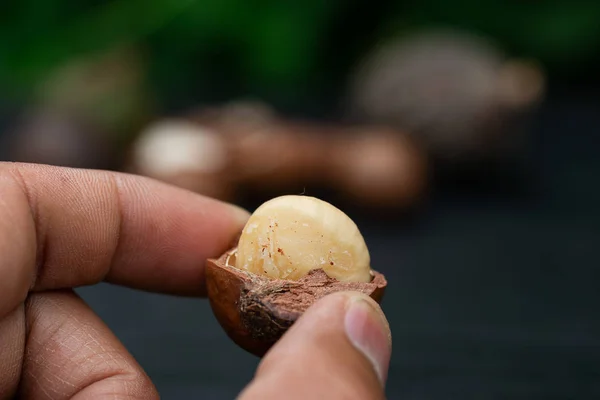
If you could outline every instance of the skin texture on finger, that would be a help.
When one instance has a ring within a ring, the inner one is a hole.
[[[29,208],[27,198],[12,176],[0,173],[0,303],[0,320],[24,300],[30,287],[33,283],[36,254],[36,245],[35,226]]]
[[[27,332],[22,334],[27,340],[19,391],[19,398],[28,399],[89,399],[100,398],[123,399],[157,399],[158,395],[155,388],[146,374],[113,334],[85,303],[71,291],[54,291],[32,294],[28,299],[26,305]]]
[[[206,258],[218,256],[227,249],[244,224],[248,213],[236,207],[144,178],[111,172],[83,170],[17,163],[0,163],[0,246],[3,256],[0,260],[0,317],[25,299],[29,288],[37,291],[93,284],[103,280],[140,289],[185,295],[204,295],[204,265]]]
[[[18,307],[0,320],[0,366],[1,370],[0,377],[0,399],[13,399],[17,388],[22,368],[22,361],[25,345],[25,322],[24,305]]]
[[[361,334],[372,342],[382,356],[380,362],[385,365],[383,369],[387,370],[391,348],[391,337],[388,326],[378,306],[364,295],[348,293],[337,293],[324,298],[311,307],[307,311],[269,352],[262,361],[252,382],[240,396],[240,400],[277,399],[323,399],[334,400],[341,399],[356,400],[384,399],[385,395],[382,383],[371,360],[367,357],[350,341],[346,331],[348,322],[346,316],[348,308],[358,296],[361,302],[367,301],[374,311],[364,317],[368,318],[361,328]]]

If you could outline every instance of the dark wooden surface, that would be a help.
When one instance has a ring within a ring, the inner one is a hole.
[[[384,305],[394,334],[394,349],[387,392],[390,399],[518,399],[591,398],[600,396],[600,319],[597,314],[600,306],[600,135],[599,102],[581,97],[563,97],[544,106],[526,166],[530,174],[523,193],[510,194],[445,191],[436,195],[424,216],[409,225],[384,226],[362,215],[354,215],[371,249],[373,266],[386,274],[390,282]],[[258,359],[237,348],[221,331],[205,300],[176,298],[143,293],[107,285],[79,289],[81,294],[117,334],[155,381],[164,399],[232,399],[251,378]]]

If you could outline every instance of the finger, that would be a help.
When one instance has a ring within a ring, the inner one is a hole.
[[[309,309],[270,351],[261,362],[254,380],[241,395],[242,400],[287,398],[292,399],[381,399],[385,398],[383,386],[386,379],[391,351],[391,334],[386,320],[378,305],[371,299],[359,293],[337,293],[324,298]]]
[[[0,319],[0,364],[1,368],[0,377],[0,399],[10,399],[14,398],[22,368],[22,361],[25,344],[25,327],[24,308],[21,304],[17,309],[14,310],[5,317]]]
[[[206,258],[221,255],[244,224],[249,213],[238,208],[144,178],[110,172],[81,170],[44,166],[0,163],[0,290],[0,317],[22,301],[31,287],[35,290],[65,288],[95,283],[104,280],[141,289],[186,295],[204,294],[204,264]]]
[[[155,388],[146,374],[113,334],[83,301],[72,292],[56,291],[30,295],[26,303],[27,335],[27,345],[23,362],[23,371],[19,387],[19,398],[30,399],[80,399],[101,398],[122,399],[156,399],[158,395]]]

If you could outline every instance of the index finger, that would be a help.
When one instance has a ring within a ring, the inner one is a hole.
[[[27,295],[28,290],[46,290],[93,284],[103,280],[140,289],[184,295],[204,295],[204,263],[206,258],[220,255],[228,247],[247,219],[249,213],[237,207],[140,177],[104,171],[95,171],[26,164],[0,163],[0,291],[3,295],[2,308],[10,302],[14,306]]]

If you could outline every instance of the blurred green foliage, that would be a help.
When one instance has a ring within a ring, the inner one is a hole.
[[[327,19],[336,11],[336,1],[325,2],[314,0],[295,3],[272,1],[261,1],[259,6],[241,0],[114,0],[109,2],[60,0],[27,0],[20,2],[12,2],[1,16],[0,31],[0,48],[3,56],[0,60],[0,79],[4,85],[14,89],[35,87],[57,67],[72,57],[127,44],[139,45],[146,52],[151,73],[160,81],[167,81],[173,88],[185,88],[196,80],[207,79],[222,59],[230,64],[226,68],[240,74],[240,78],[259,83],[282,83],[304,77],[313,66],[316,55],[314,51],[321,33],[319,27],[326,27]]]
[[[442,24],[467,28],[489,36],[520,55],[537,58],[549,67],[555,69],[573,70],[597,55],[600,48],[600,2],[583,0],[557,0],[553,1],[531,0],[463,0],[447,3],[442,0],[422,0],[407,2],[397,2],[396,14],[402,19],[409,18],[415,26],[434,26]]]
[[[379,40],[416,29],[441,25],[470,29],[490,36],[503,46],[520,55],[538,59],[551,68],[573,72],[582,64],[594,60],[600,47],[600,2],[565,0],[552,2],[535,0],[466,0],[450,2],[443,0],[421,0],[378,2],[304,0],[300,1],[262,0],[252,2],[243,0],[22,0],[3,3],[0,15],[0,85],[7,91],[27,96],[56,68],[73,57],[104,50],[117,46],[134,45],[145,54],[149,78],[159,95],[184,98],[195,93],[222,90],[224,97],[230,93],[264,95],[285,92],[288,97],[302,97],[346,73],[359,56]]]

